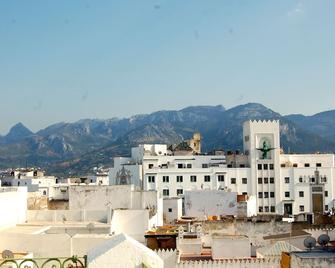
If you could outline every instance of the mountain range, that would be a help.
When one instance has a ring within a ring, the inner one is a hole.
[[[222,105],[214,106],[195,106],[176,111],[160,111],[149,114],[133,116],[129,118],[114,118],[105,120],[95,119],[85,119],[72,123],[61,122],[50,126],[35,133],[31,131],[20,122],[11,128],[8,134],[0,137],[0,168],[31,166],[38,166],[45,169],[50,173],[62,176],[90,174],[93,167],[111,165],[113,156],[129,155],[131,147],[144,143],[161,143],[174,144],[191,137],[196,130],[202,134],[202,147],[204,152],[219,148],[227,150],[242,150],[242,125],[244,121],[251,119],[280,119],[281,145],[285,152],[298,153],[335,152],[335,110],[319,113],[312,116],[306,116],[298,114],[283,116],[258,103],[249,103],[226,110]]]

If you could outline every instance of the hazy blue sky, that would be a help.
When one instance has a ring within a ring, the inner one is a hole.
[[[335,1],[250,0],[186,1],[177,0],[155,1],[67,1],[25,1],[1,0],[0,5],[0,133],[5,134],[13,124],[21,121],[33,131],[59,121],[72,121],[82,118],[103,118],[120,117],[166,109],[179,109],[189,105],[222,104],[227,108],[247,102],[259,102],[283,114],[294,113],[312,114],[324,110],[335,109]]]

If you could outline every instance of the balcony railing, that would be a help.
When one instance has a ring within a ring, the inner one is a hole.
[[[82,257],[78,257],[74,256],[75,257],[63,258],[65,257],[45,258],[35,258],[15,259],[0,259],[0,268],[87,268],[87,256]]]

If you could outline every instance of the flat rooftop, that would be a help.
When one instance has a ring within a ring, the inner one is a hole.
[[[1,230],[0,233],[5,234],[40,234],[44,233],[49,230],[52,229],[74,229],[78,228],[79,229],[83,229],[88,228],[87,225],[93,223],[94,225],[92,232],[93,234],[94,232],[94,228],[95,230],[99,229],[110,228],[111,227],[107,224],[98,222],[64,222],[66,223],[60,222],[30,222],[26,224],[18,224],[18,225]]]
[[[294,230],[290,233],[285,233],[274,235],[264,236],[263,238],[264,240],[277,239],[283,239],[287,238],[288,239],[293,237],[304,236],[310,236],[310,234],[309,233],[302,230]]]
[[[303,259],[312,258],[330,258],[335,259],[335,251],[333,250],[313,250],[311,251],[305,251],[295,252],[291,252],[291,254]]]

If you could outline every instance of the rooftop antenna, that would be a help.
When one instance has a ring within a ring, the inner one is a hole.
[[[316,245],[316,239],[312,237],[307,237],[304,241],[304,246],[311,251],[313,247],[314,248]]]

